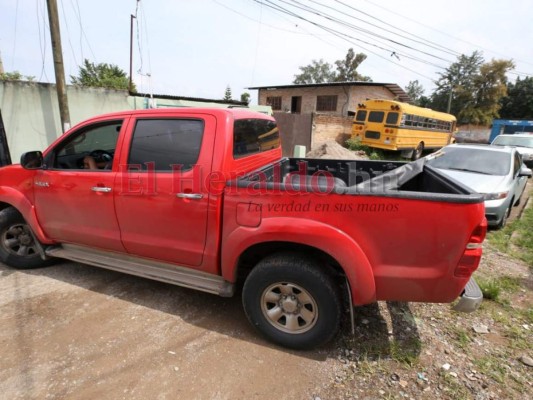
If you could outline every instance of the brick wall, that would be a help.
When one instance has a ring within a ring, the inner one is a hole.
[[[345,141],[351,136],[351,132],[353,117],[346,117],[323,114],[315,114],[313,120],[313,124],[311,138],[311,149],[314,149],[329,140],[336,140],[339,144],[344,145]]]
[[[291,112],[292,100],[293,97],[301,96],[302,100],[301,109],[300,113],[305,114],[316,112],[317,96],[328,95],[338,95],[337,108],[336,112],[328,112],[325,114],[340,115],[347,115],[347,111],[355,111],[358,104],[370,98],[393,99],[394,95],[389,90],[382,86],[333,86],[329,87],[298,87],[278,89],[259,89],[258,105],[267,105],[267,97],[282,97],[281,112]]]

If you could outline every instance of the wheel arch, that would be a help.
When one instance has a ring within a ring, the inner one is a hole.
[[[5,187],[5,186],[0,188],[0,211],[4,210],[5,208],[12,207],[18,211],[29,225],[39,241],[43,243],[50,244],[54,242],[46,236],[38,221],[33,204],[29,200],[29,199],[20,192],[10,187]]]
[[[261,259],[271,254],[288,251],[301,253],[307,256],[318,257],[323,263],[333,270],[344,275],[350,284],[352,299],[354,304],[367,304],[376,300],[376,290],[373,271],[366,256],[358,244],[350,237],[343,232],[332,226],[316,221],[307,221],[303,223],[302,219],[290,218],[275,218],[267,220],[263,220],[261,226],[252,233],[249,228],[240,227],[227,236],[222,246],[222,276],[229,281],[234,282],[245,277]]]

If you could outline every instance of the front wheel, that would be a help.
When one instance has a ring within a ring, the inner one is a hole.
[[[340,324],[341,314],[341,302],[339,294],[339,288],[331,274],[315,261],[293,253],[284,253],[264,258],[250,273],[244,285],[243,292],[243,303],[246,315],[251,323],[265,336],[272,341],[283,346],[296,349],[308,349],[324,344],[333,338],[337,332]]]
[[[497,226],[496,229],[500,229],[504,228],[511,213],[512,209],[512,204],[514,201],[514,199],[513,199],[504,213],[504,214],[500,222]]]
[[[11,206],[0,211],[0,261],[11,267],[18,269],[27,269],[43,267],[51,264],[53,260],[43,260],[40,255],[38,246],[29,226],[19,212]]]

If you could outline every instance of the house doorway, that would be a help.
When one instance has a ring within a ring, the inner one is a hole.
[[[297,114],[301,113],[302,96],[293,96],[291,99],[291,113],[297,113]]]

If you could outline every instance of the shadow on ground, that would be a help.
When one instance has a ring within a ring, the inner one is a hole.
[[[61,261],[56,265],[48,268],[20,271],[22,273],[61,281],[97,293],[113,297],[137,305],[175,316],[187,323],[234,338],[270,348],[284,351],[315,360],[324,360],[340,347],[352,350],[356,357],[380,357],[407,358],[416,357],[420,351],[420,343],[416,324],[408,305],[404,303],[386,303],[386,311],[381,310],[377,303],[355,309],[356,326],[355,335],[351,334],[348,318],[343,322],[341,331],[336,340],[319,349],[312,351],[295,351],[283,349],[264,340],[247,321],[242,306],[239,290],[233,298],[224,298],[214,295],[90,266],[71,262]],[[7,277],[15,271],[0,264],[0,274]]]

